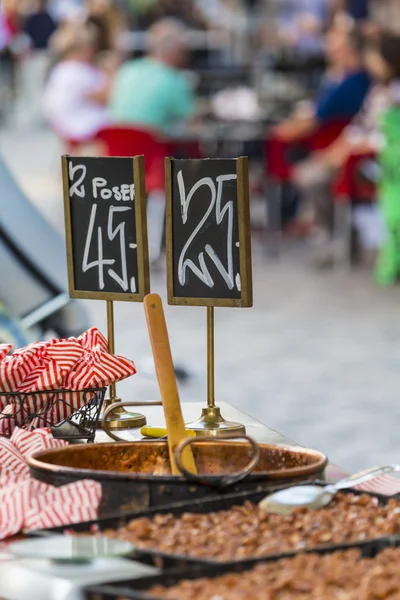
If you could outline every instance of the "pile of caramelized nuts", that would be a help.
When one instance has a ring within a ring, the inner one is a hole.
[[[172,587],[155,586],[146,592],[153,598],[180,600],[265,600],[400,600],[400,548],[388,548],[373,558],[361,558],[359,550],[351,550],[322,555],[314,554],[300,554],[293,558],[259,564],[250,571],[226,574],[212,579],[202,578],[194,580],[184,580]]]
[[[150,518],[138,518],[116,530],[107,530],[102,533],[115,538],[126,539],[140,549],[150,549],[174,555],[183,555],[216,561],[228,561],[336,544],[342,544],[369,539],[374,539],[400,533],[400,502],[392,498],[384,505],[380,505],[378,498],[364,494],[338,493],[332,502],[326,507],[319,510],[299,509],[287,516],[267,513],[257,505],[250,502],[222,511],[205,514],[186,513],[177,518],[171,514],[159,514]]]

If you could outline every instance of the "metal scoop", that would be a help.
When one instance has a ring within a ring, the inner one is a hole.
[[[337,491],[363,483],[380,475],[396,471],[400,471],[400,465],[389,465],[381,467],[376,467],[366,470],[360,472],[343,479],[336,483],[323,487],[315,485],[301,485],[288,488],[275,492],[262,500],[259,504],[260,508],[270,513],[286,515],[299,508],[319,509],[329,504],[333,498]]]

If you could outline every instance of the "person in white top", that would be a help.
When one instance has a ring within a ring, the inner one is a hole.
[[[76,23],[63,26],[59,31],[55,33],[51,42],[51,46],[59,58],[58,62],[51,71],[45,88],[43,102],[44,113],[52,128],[63,138],[67,140],[80,141],[90,140],[103,127],[110,123],[110,118],[107,107],[108,100],[109,78],[106,73],[94,64],[96,53],[96,31],[91,26]]]

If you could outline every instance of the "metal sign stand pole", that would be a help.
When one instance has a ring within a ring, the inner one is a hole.
[[[244,425],[238,423],[226,421],[222,416],[220,410],[215,403],[215,365],[214,342],[214,307],[207,307],[207,407],[203,409],[201,417],[198,421],[186,425],[187,429],[191,429],[196,431],[197,435],[205,435],[222,436],[226,434],[236,434],[241,435],[246,433]]]
[[[112,412],[112,418],[106,422],[110,429],[123,429],[141,427],[147,424],[145,416],[138,413],[129,413],[122,407],[121,407]],[[107,300],[107,316],[108,344],[110,354],[115,354],[115,345],[114,312],[113,301]],[[116,393],[116,384],[112,383],[109,388],[109,397],[105,402],[105,406],[106,408],[112,404],[121,402]]]

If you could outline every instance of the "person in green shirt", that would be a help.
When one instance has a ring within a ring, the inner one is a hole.
[[[128,61],[117,72],[111,95],[111,112],[114,123],[133,124],[148,128],[163,134],[170,135],[180,126],[194,115],[196,108],[195,95],[188,79],[181,69],[185,64],[187,56],[187,32],[185,26],[173,19],[162,19],[149,29],[148,36],[149,55],[144,58]]]
[[[148,42],[149,54],[146,58],[132,60],[124,64],[117,73],[111,94],[111,116],[114,123],[136,126],[152,131],[163,136],[170,136],[176,134],[177,130],[194,115],[196,108],[195,96],[189,81],[181,70],[187,59],[187,31],[184,25],[173,19],[163,19],[154,24],[148,31]],[[160,263],[165,211],[165,190],[154,190],[147,197],[147,214],[150,262],[153,268],[158,268]]]

